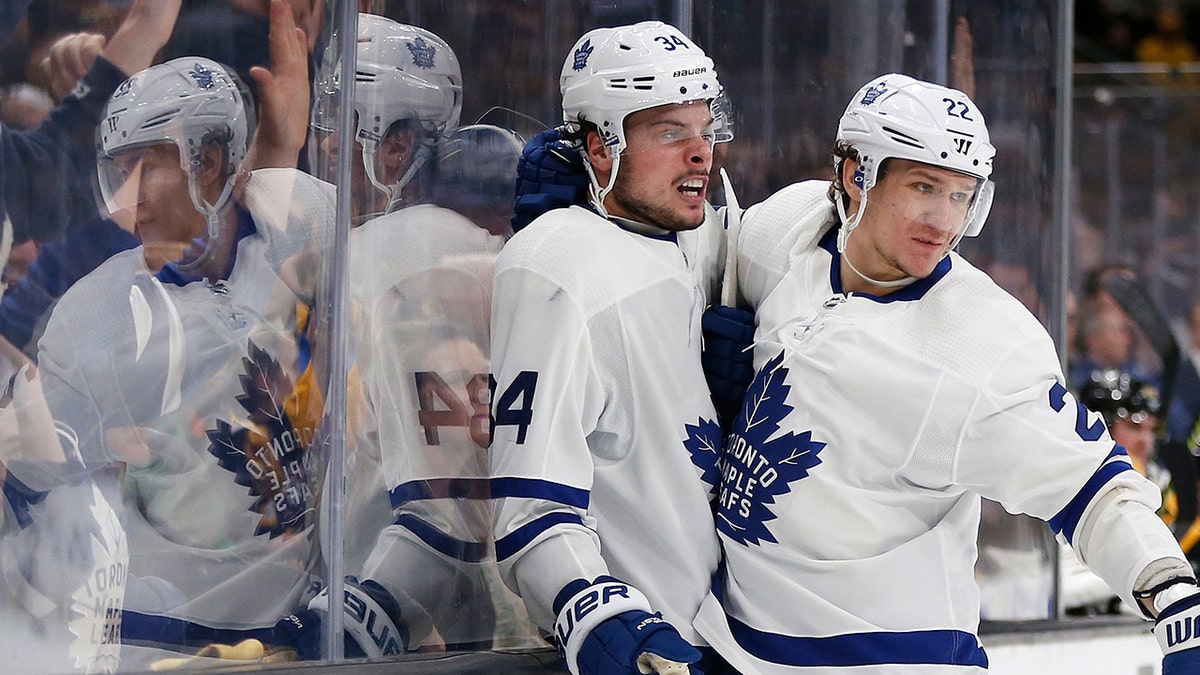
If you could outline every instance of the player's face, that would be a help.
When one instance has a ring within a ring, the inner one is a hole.
[[[673,231],[694,229],[703,222],[706,191],[713,158],[713,121],[707,102],[697,101],[684,104],[662,106],[634,113],[626,118],[626,148],[622,155],[614,188],[604,203],[609,214]]]
[[[847,241],[847,255],[858,269],[868,276],[883,281],[899,280],[906,277],[921,278],[928,276],[948,253],[963,230],[978,183],[978,179],[950,170],[912,161],[892,159],[882,179],[866,193],[866,209],[860,222]],[[860,202],[851,208],[862,208]]]
[[[125,177],[125,190],[136,195],[130,206],[136,235],[146,244],[155,244],[167,242],[186,243],[205,233],[205,218],[196,209],[190,197],[187,174],[181,166],[177,147],[172,143],[160,143],[119,153],[112,160]]]
[[[1151,458],[1156,440],[1155,429],[1157,422],[1157,417],[1151,415],[1136,421],[1124,418],[1115,419],[1110,431],[1114,441],[1126,448],[1131,458],[1144,468]]]
[[[351,163],[351,191],[356,213],[378,213],[386,207],[386,196],[372,185],[367,176],[363,161],[363,148],[359,142],[344,144],[337,132],[323,132],[317,131],[322,163],[318,167],[319,175],[332,180],[336,177],[338,156],[341,150],[348,149],[353,153]],[[376,145],[375,176],[383,185],[392,185],[401,179],[411,163],[412,155],[413,132],[394,124],[381,141]]]

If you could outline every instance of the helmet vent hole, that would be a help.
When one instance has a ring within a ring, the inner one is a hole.
[[[940,153],[940,157],[943,159],[945,159],[948,157],[948,153],[944,151]]]
[[[143,129],[149,129],[157,127],[167,123],[176,117],[177,117],[180,111],[179,109],[172,109],[159,114],[147,120],[142,126]]]
[[[887,126],[882,127],[882,132],[889,134],[894,142],[911,147],[921,149],[925,147],[917,138]]]

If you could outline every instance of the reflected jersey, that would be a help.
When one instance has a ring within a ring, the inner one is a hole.
[[[316,480],[321,461],[311,452],[322,405],[301,360],[297,311],[312,295],[291,266],[313,243],[312,231],[289,228],[293,214],[321,201],[291,195],[287,174],[269,172],[251,179],[226,279],[215,281],[193,279],[171,264],[151,274],[139,248],[117,254],[68,290],[54,311],[39,346],[48,403],[58,419],[76,429],[84,462],[95,470],[118,462],[130,556],[131,591],[127,596],[122,624],[124,667],[145,667],[129,646],[181,646],[192,641],[190,625],[232,630],[268,626],[297,608],[313,584],[308,569],[315,553]],[[322,211],[303,220],[317,222],[331,213]]]
[[[455,211],[422,203],[371,220],[350,232],[350,282],[355,340],[354,379],[361,392],[361,411],[356,414],[349,500],[355,512],[349,524],[348,570],[383,584],[399,601],[410,632],[410,648],[439,639],[450,649],[491,649],[495,647],[540,645],[520,603],[500,582],[491,535],[491,507],[487,462],[488,428],[489,319],[494,260],[505,241]],[[427,613],[436,638],[411,618]]]

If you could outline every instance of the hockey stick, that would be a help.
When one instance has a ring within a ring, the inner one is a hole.
[[[1167,429],[1174,386],[1181,363],[1181,350],[1167,320],[1162,314],[1144,286],[1135,279],[1122,276],[1114,276],[1103,281],[1103,287],[1141,330],[1162,362],[1161,388],[1158,436],[1158,451],[1171,476],[1179,507],[1177,518],[1184,527],[1197,516],[1198,503],[1196,461],[1186,443],[1168,438]]]
[[[734,307],[737,301],[737,257],[738,239],[740,231],[742,211],[731,182],[723,166],[720,170],[727,202],[726,209],[726,231],[727,247],[725,267],[721,290],[721,304],[725,306]]]
[[[1175,380],[1180,364],[1181,350],[1167,320],[1162,314],[1144,286],[1136,280],[1122,276],[1114,276],[1103,281],[1103,287],[1130,317],[1146,337],[1151,347],[1162,362],[1161,397],[1161,417],[1165,422]]]

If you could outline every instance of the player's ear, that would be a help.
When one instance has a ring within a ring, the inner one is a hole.
[[[200,159],[200,164],[196,175],[199,185],[206,186],[218,183],[223,184],[226,176],[224,150],[221,144],[214,140],[204,144]]]
[[[862,192],[863,174],[860,164],[856,161],[850,158],[846,158],[843,162],[841,168],[841,183],[846,194],[852,202],[860,202],[862,198]]]
[[[416,139],[414,130],[410,128],[396,128],[389,131],[385,136],[384,140],[378,144],[378,155],[377,160],[388,178],[384,182],[394,182],[398,180],[407,166],[406,162],[411,160]]]
[[[598,174],[603,173],[607,174],[611,170],[613,161],[610,149],[603,142],[598,132],[594,131],[588,131],[585,141],[588,159],[594,169]]]

